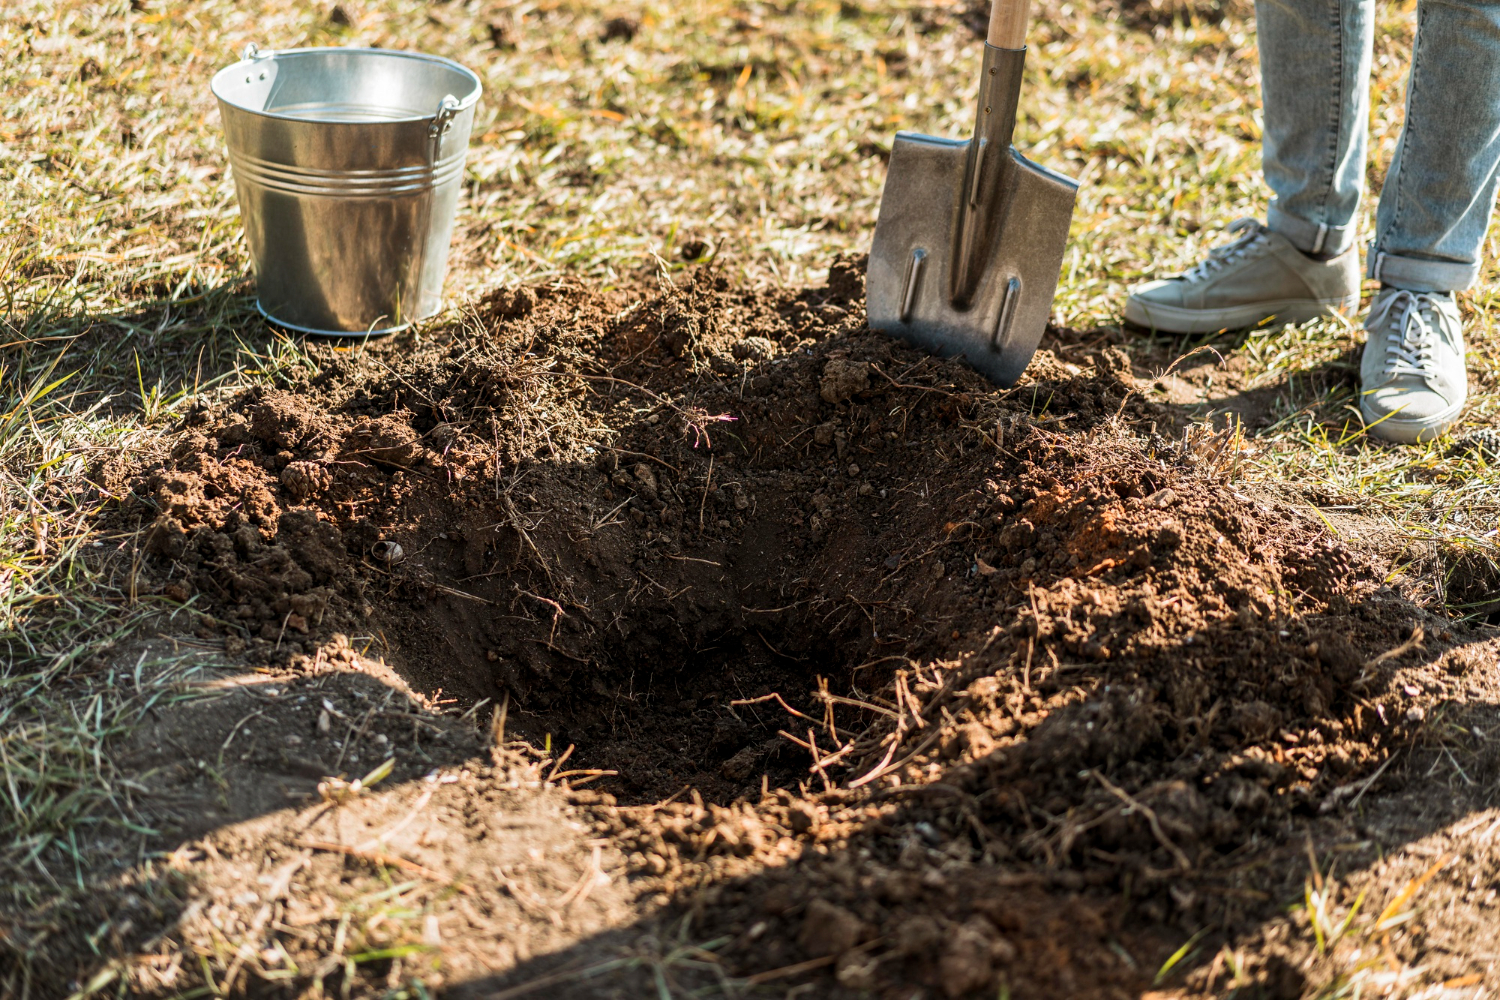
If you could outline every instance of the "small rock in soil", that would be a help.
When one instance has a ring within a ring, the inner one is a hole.
[[[810,957],[820,957],[830,955],[841,955],[858,944],[864,930],[863,924],[858,917],[844,908],[820,898],[815,898],[808,905],[798,943]]]
[[[942,943],[943,930],[934,917],[925,913],[904,919],[898,927],[895,936],[894,947],[898,954],[910,957],[923,957],[933,954]]]
[[[994,974],[994,949],[998,936],[991,925],[981,918],[975,918],[955,928],[939,962],[940,983],[946,996],[956,998],[987,986]]]
[[[650,466],[644,463],[638,463],[633,467],[632,472],[641,492],[650,499],[654,499],[658,494],[658,480]]]
[[[531,314],[537,303],[537,297],[533,290],[525,286],[518,287],[497,289],[483,300],[482,306],[489,314],[501,319],[517,319]]]
[[[824,368],[820,384],[820,395],[823,400],[833,405],[848,401],[855,395],[868,389],[869,384],[870,366],[867,362],[836,358],[828,361]]]
[[[760,362],[769,360],[775,356],[777,349],[776,345],[769,339],[758,336],[752,336],[741,339],[731,346],[731,353],[737,359],[745,361]]]

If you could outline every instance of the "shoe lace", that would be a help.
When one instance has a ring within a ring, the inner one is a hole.
[[[1430,313],[1437,304],[1432,296],[1407,290],[1401,290],[1383,299],[1371,312],[1371,326],[1377,326],[1389,320],[1400,329],[1400,336],[1391,338],[1387,341],[1383,373],[1389,376],[1409,375],[1425,378],[1435,374],[1436,364],[1437,331],[1431,322]]]
[[[1230,233],[1242,233],[1233,241],[1210,251],[1209,256],[1183,275],[1184,280],[1191,282],[1205,279],[1242,257],[1264,242],[1264,229],[1256,219],[1246,218],[1234,222],[1227,228]]]

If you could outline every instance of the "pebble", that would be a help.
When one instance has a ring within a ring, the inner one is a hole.
[[[820,382],[820,394],[823,400],[832,404],[842,403],[868,388],[870,365],[865,362],[838,358],[827,361]]]
[[[777,346],[767,338],[755,336],[750,336],[736,342],[731,346],[731,353],[736,359],[757,362],[767,361],[776,355]]]

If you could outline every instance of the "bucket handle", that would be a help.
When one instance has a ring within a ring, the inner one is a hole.
[[[452,94],[446,94],[439,103],[436,113],[428,127],[429,142],[428,153],[428,171],[435,171],[443,137],[451,128],[453,120],[462,108],[462,102]],[[424,234],[418,245],[415,271],[419,279],[425,268],[427,253],[427,233],[430,228],[431,218],[436,190],[428,190],[422,200],[422,212],[423,220],[420,232]],[[398,323],[401,318],[398,304]]]
[[[251,42],[243,50],[241,56],[241,61],[255,61],[273,56],[274,52],[269,50],[263,52],[259,47],[257,43]]]
[[[436,113],[429,126],[428,133],[431,140],[430,161],[435,164],[438,158],[442,137],[451,127],[452,121],[462,107],[462,102],[452,94],[447,94],[441,99]]]

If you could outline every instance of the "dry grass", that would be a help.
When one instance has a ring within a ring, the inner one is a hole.
[[[883,151],[898,127],[958,136],[968,130],[978,44],[961,4],[899,0],[811,0],[803,3],[625,0],[608,6],[565,0],[430,3],[360,0],[169,5],[159,0],[12,0],[0,25],[0,583],[1,859],[15,871],[67,846],[80,866],[91,848],[74,834],[102,816],[129,819],[100,750],[150,695],[85,668],[106,643],[119,641],[153,613],[130,589],[133,539],[95,539],[90,520],[109,498],[87,480],[95,462],[146,450],[186,403],[317,364],[314,354],[255,315],[239,221],[207,79],[251,40],[264,46],[375,45],[440,52],[475,68],[485,81],[453,254],[452,300],[484,287],[570,272],[607,285],[654,266],[685,267],[683,249],[697,240],[748,282],[815,282],[835,253],[866,248],[884,173]],[[1017,144],[1084,182],[1056,312],[1072,328],[1113,328],[1130,283],[1195,262],[1233,218],[1263,213],[1255,36],[1243,10],[1214,3],[1096,5],[1043,0]],[[1275,426],[1256,435],[1243,475],[1302,493],[1315,506],[1356,509],[1392,531],[1449,547],[1464,575],[1493,571],[1500,467],[1444,458],[1444,444],[1401,449],[1366,440],[1353,416],[1347,361],[1360,338],[1346,325],[1323,323],[1214,341],[1218,349],[1243,352],[1253,383],[1281,386]],[[1377,45],[1373,189],[1394,146],[1415,3],[1382,6]],[[1467,423],[1493,425],[1500,411],[1494,270],[1464,300],[1477,386]],[[1437,583],[1431,599],[1465,612],[1474,588]],[[181,675],[159,665],[160,693]],[[605,31],[615,17],[635,31]]]

